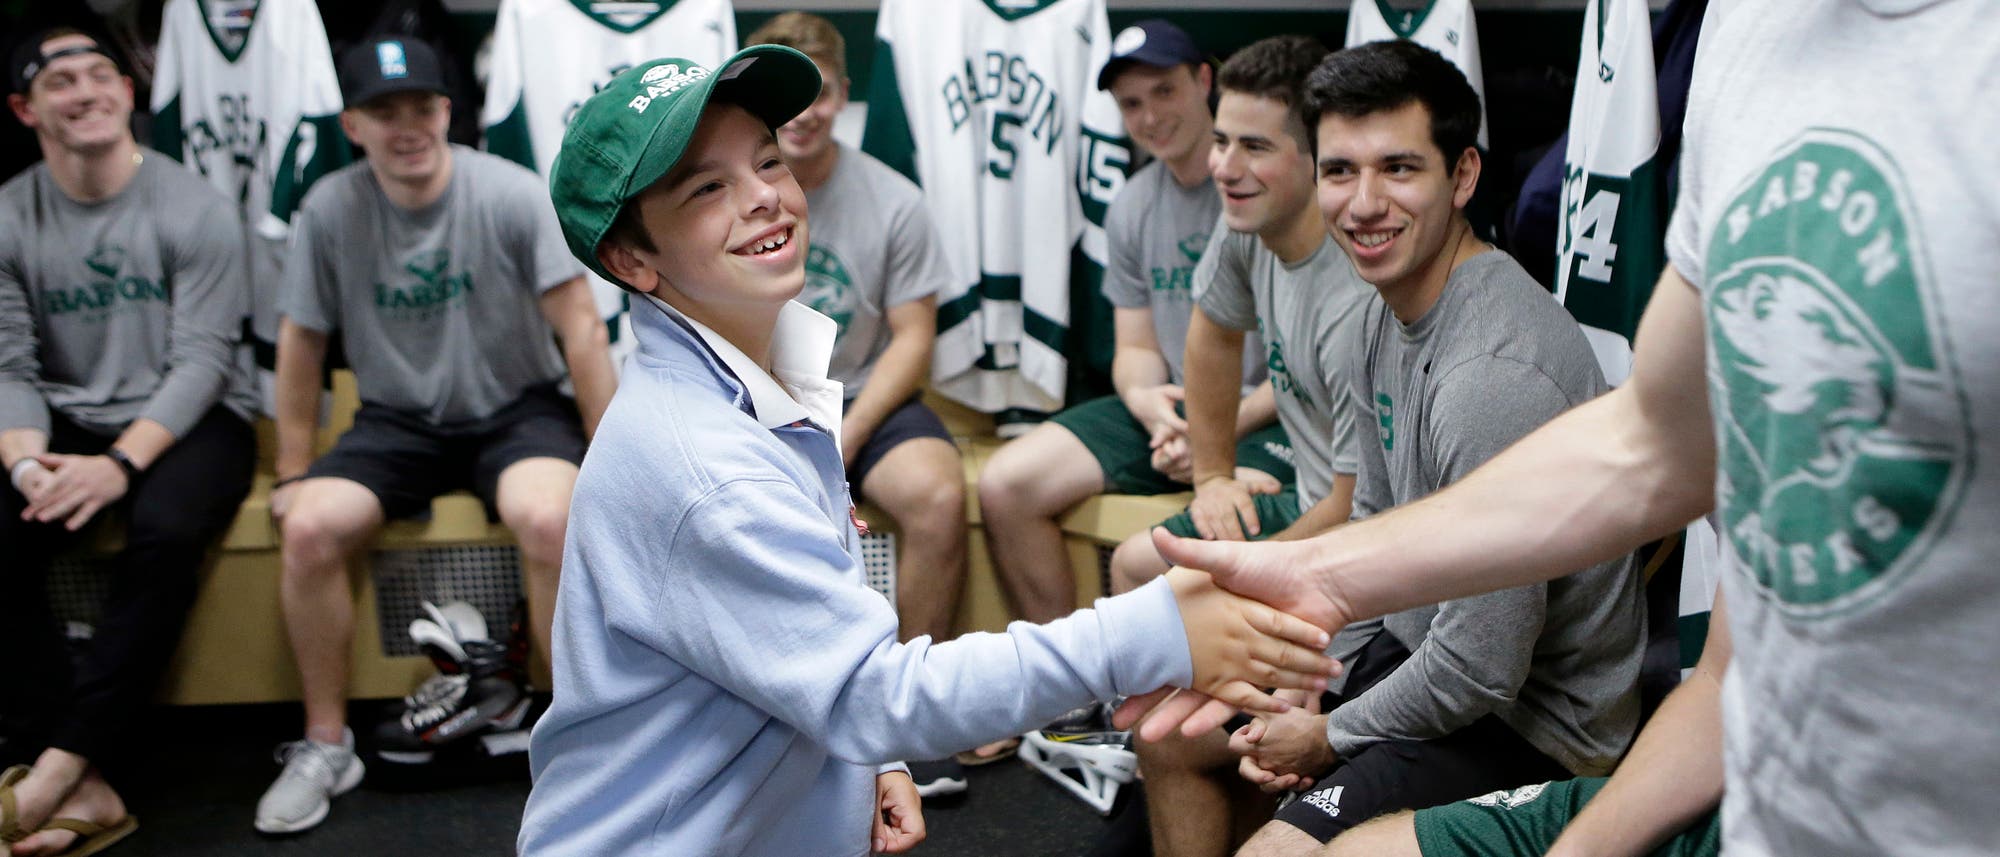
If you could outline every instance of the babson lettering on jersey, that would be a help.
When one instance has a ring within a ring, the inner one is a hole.
[[[1193,273],[1210,237],[1210,232],[1203,231],[1189,234],[1176,243],[1181,256],[1185,263],[1166,267],[1155,266],[1150,269],[1152,290],[1156,292],[1178,292],[1191,297]]]
[[[1011,180],[1022,145],[1039,144],[1045,156],[1053,154],[1063,135],[1063,116],[1060,94],[1050,87],[1046,77],[1031,68],[1024,58],[998,51],[967,57],[961,75],[947,78],[940,90],[954,134],[961,132],[974,116],[975,107],[987,110],[991,118],[988,124],[992,149],[987,170],[997,178]]]
[[[811,245],[807,253],[805,284],[798,301],[835,321],[843,335],[852,320],[860,294],[850,273],[837,254],[826,248]]]
[[[1872,141],[1847,132],[1816,129],[1787,144],[1732,198],[1708,245],[1706,310],[1711,345],[1710,396],[1722,424],[1718,497],[1724,533],[1778,608],[1799,619],[1835,615],[1860,607],[1896,586],[1919,563],[1962,502],[1973,447],[1965,390],[1939,316],[1939,301],[1918,224],[1896,163]]]
[[[188,153],[195,167],[205,176],[213,176],[217,171],[240,169],[241,180],[235,200],[241,205],[249,198],[251,181],[259,175],[268,182],[265,158],[268,130],[266,121],[252,109],[249,93],[218,94],[214,121],[205,115],[183,128]]]
[[[376,309],[385,317],[401,320],[416,320],[434,317],[447,307],[463,300],[473,289],[472,277],[468,270],[449,275],[450,255],[449,250],[440,249],[418,255],[404,264],[404,271],[416,277],[415,281],[394,285],[375,283]]]
[[[146,302],[169,303],[168,291],[163,284],[146,277],[121,273],[125,256],[121,249],[108,247],[95,250],[84,262],[95,276],[89,282],[66,288],[50,288],[41,294],[42,313],[47,317],[67,316],[82,313],[85,320],[97,320],[109,317],[113,310],[130,307]]]

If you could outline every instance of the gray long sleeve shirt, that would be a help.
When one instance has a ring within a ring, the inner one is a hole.
[[[1604,775],[1624,752],[1637,726],[1637,684],[1644,634],[1641,577],[1629,555],[1544,584],[1520,587],[1389,615],[1383,626],[1413,651],[1409,659],[1376,685],[1328,715],[1328,740],[1343,757],[1375,741],[1439,738],[1492,713],[1545,754],[1579,775]],[[1412,324],[1402,325],[1376,296],[1363,309],[1351,376],[1359,459],[1353,514],[1356,520],[1414,501],[1457,481],[1541,424],[1608,389],[1577,323],[1506,254],[1493,250],[1466,261],[1454,272],[1436,305]]]
[[[160,153],[142,149],[143,161],[128,187],[110,199],[84,205],[59,190],[45,164],[37,164],[0,187],[0,431],[23,428],[49,431],[51,409],[91,431],[114,435],[138,418],[151,419],[180,437],[219,401],[247,420],[254,410],[254,397],[237,348],[248,303],[242,236],[233,205],[199,178]]]

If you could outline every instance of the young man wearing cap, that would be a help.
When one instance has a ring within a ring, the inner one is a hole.
[[[445,141],[450,112],[436,58],[420,41],[384,40],[357,44],[340,63],[347,105],[341,127],[368,157],[317,182],[300,209],[279,310],[277,486],[271,504],[283,536],[282,601],[306,706],[306,738],[286,746],[286,769],[259,803],[255,826],[269,833],[304,831],[324,818],[330,798],[358,784],[362,770],[344,720],[349,653],[354,623],[348,565],[388,520],[423,512],[434,495],[469,487],[519,539],[532,636],[546,657],[569,499],[583,451],[615,384],[602,326],[576,263],[567,257],[539,178],[515,164]],[[352,427],[325,457],[311,459],[328,336],[338,329],[363,402]],[[456,701],[443,721],[480,707],[470,698]],[[434,741],[476,733],[441,729]],[[568,370],[576,402],[559,388]]]
[[[1075,609],[1075,583],[1056,518],[1076,503],[1102,492],[1148,495],[1186,491],[1190,474],[1185,421],[1180,412],[1185,344],[1193,306],[1193,275],[1222,209],[1209,168],[1212,72],[1187,34],[1166,21],[1147,20],[1119,32],[1096,85],[1113,93],[1131,138],[1155,160],[1132,176],[1108,209],[1105,228],[1110,260],[1102,289],[1113,307],[1117,342],[1112,369],[1116,393],[1069,408],[998,450],[982,472],[979,487],[982,514],[995,570],[1017,614],[1029,621],[1047,621]],[[1260,348],[1240,374],[1248,395],[1234,432],[1244,479],[1274,493],[1291,481],[1290,450],[1278,425]]]
[[[47,854],[107,846],[136,827],[100,769],[127,750],[181,634],[206,550],[234,518],[251,482],[255,440],[246,420],[255,404],[236,349],[249,300],[240,233],[231,203],[166,157],[137,145],[129,129],[133,83],[93,37],[57,29],[29,39],[12,57],[12,114],[35,133],[45,160],[0,187],[0,459],[11,479],[0,491],[0,606],[0,647],[11,667],[0,693],[0,764],[16,765],[0,775],[0,847],[20,841],[16,854]],[[109,561],[110,585],[100,618],[75,667],[44,587],[51,558],[108,509],[125,522],[124,547]]]
[[[804,193],[783,160],[773,132],[809,106],[822,90],[813,61],[786,47],[763,45],[742,50],[714,72],[682,59],[655,60],[620,74],[583,105],[570,124],[549,185],[572,253],[634,296],[638,348],[577,483],[557,623],[554,704],[534,730],[530,761],[535,780],[518,840],[522,854],[860,854],[905,850],[923,835],[913,787],[892,760],[933,757],[1035,725],[1086,701],[1157,684],[1193,684],[1264,706],[1263,696],[1237,679],[1256,674],[1278,685],[1322,685],[1324,635],[1295,618],[1224,596],[1188,572],[1054,623],[935,643],[923,638],[899,644],[893,609],[864,585],[839,443],[841,386],[826,377],[837,324],[792,300],[803,287],[809,233]]]

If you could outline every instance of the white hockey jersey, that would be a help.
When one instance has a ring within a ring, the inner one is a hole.
[[[548,176],[570,116],[613,76],[643,61],[674,56],[712,67],[734,53],[738,42],[731,0],[659,0],[655,2],[592,2],[588,0],[502,0],[493,34],[482,119],[486,149]],[[593,274],[588,274],[602,317],[613,320],[624,311],[623,291]],[[619,336],[618,346],[630,345],[630,336]]]
[[[1590,0],[1587,4],[1566,149],[1558,248],[1556,297],[1580,323],[1609,383],[1617,386],[1631,375],[1633,337],[1665,263],[1664,242],[1671,195],[1664,165],[1657,162],[1661,131],[1650,13],[1646,0]],[[1716,533],[1706,517],[1686,528],[1680,565],[1679,626],[1684,674],[1699,656],[1723,559]]]
[[[276,293],[292,215],[314,181],[351,160],[350,149],[337,121],[343,103],[322,20],[313,0],[169,0],[164,9],[151,103],[155,148],[186,163],[238,204],[250,238],[254,333],[267,347],[277,336]],[[271,362],[267,351],[258,361],[269,369]]]
[[[1434,50],[1452,62],[1463,72],[1482,102],[1482,118],[1477,142],[1482,149],[1488,146],[1483,78],[1476,22],[1470,0],[1428,0],[1419,8],[1399,9],[1387,0],[1352,0],[1344,45],[1350,47],[1370,42],[1407,39]]]
[[[863,149],[919,182],[959,282],[939,294],[938,338],[933,359],[934,387],[946,395],[988,412],[1014,407],[1053,412],[1063,405],[1068,368],[1065,352],[1073,274],[1095,295],[1105,260],[1103,214],[1130,170],[1130,151],[1114,101],[1093,84],[1112,47],[1104,0],[883,0]],[[1080,246],[1084,270],[1072,271],[1072,250]]]

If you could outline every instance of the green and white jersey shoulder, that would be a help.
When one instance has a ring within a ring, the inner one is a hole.
[[[1094,293],[1106,256],[1103,224],[1107,206],[1123,185],[1132,158],[1114,101],[1094,88],[1095,74],[1109,56],[1111,38],[1104,0],[885,0],[881,6],[863,149],[921,184],[956,278],[939,297],[939,334],[933,364],[936,389],[983,411],[1019,407],[1054,412],[1064,402],[1072,281]],[[1079,249],[1084,271],[1072,271],[1072,249]]]
[[[155,147],[199,172],[214,187],[235,202],[250,233],[255,333],[269,343],[276,339],[275,294],[291,218],[314,181],[351,160],[351,152],[337,119],[343,101],[321,18],[313,0],[170,0],[164,8],[151,102]]]
[[[593,2],[589,0],[503,0],[498,11],[489,54],[489,73],[481,118],[487,150],[548,176],[569,119],[583,103],[614,76],[642,62],[672,56],[713,67],[738,49],[734,12],[731,0],[659,0],[652,2]],[[612,319],[624,312],[624,292],[593,273],[589,277],[602,318]],[[619,336],[617,346],[629,345],[630,336]]]
[[[1736,655],[1724,694],[1726,752],[1725,851],[1744,854],[1990,854],[2000,830],[1990,791],[1967,784],[1966,772],[2000,771],[2000,696],[1984,681],[2000,643],[2000,594],[1991,569],[2000,546],[2000,341],[2000,291],[1992,287],[2000,264],[2000,165],[1984,156],[2000,132],[2000,107],[1982,70],[2000,67],[2000,26],[1985,3],[1896,0],[1819,0],[1784,4],[1736,3],[1710,6],[1691,90],[1678,203],[1667,242],[1670,261],[1702,294],[1707,334],[1707,370],[1718,457],[1716,506],[1731,566],[1724,578]]]
[[[1584,327],[1609,382],[1616,386],[1630,375],[1632,337],[1663,265],[1663,245],[1668,201],[1664,173],[1656,159],[1661,134],[1648,8],[1644,0],[1592,0],[1587,6],[1567,143],[1559,236],[1556,295]]]
[[[1370,42],[1407,39],[1436,51],[1459,67],[1484,104],[1483,74],[1476,22],[1471,0],[1418,0],[1404,8],[1385,0],[1352,0],[1344,44],[1349,47]],[[1488,145],[1487,124],[1483,114],[1477,143],[1483,148]]]

